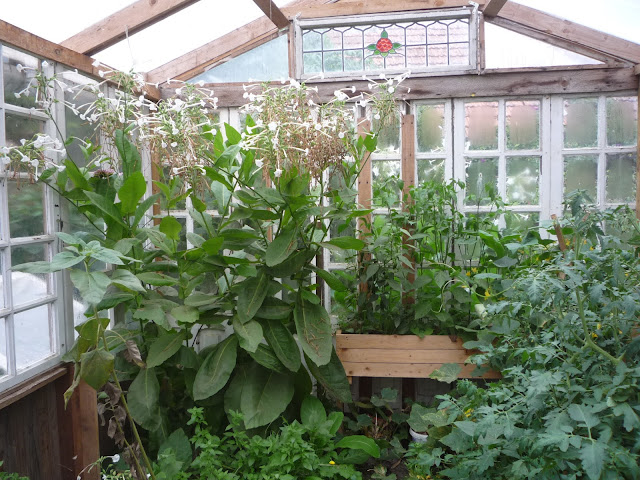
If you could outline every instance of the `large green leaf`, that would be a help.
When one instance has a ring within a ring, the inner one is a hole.
[[[601,408],[596,408],[594,412],[594,407],[586,405],[571,404],[568,409],[568,413],[571,418],[576,421],[584,424],[589,429],[594,427],[600,424],[600,419],[595,415]]]
[[[143,174],[139,171],[133,173],[127,178],[119,189],[118,194],[121,204],[120,208],[123,215],[129,215],[135,212],[139,202],[146,192],[146,182]]]
[[[342,448],[357,449],[365,451],[366,453],[375,458],[380,458],[380,449],[373,439],[370,438],[363,435],[351,435],[341,439],[336,445],[337,448]]]
[[[598,480],[601,476],[606,456],[606,448],[605,444],[594,441],[585,441],[583,446],[580,451],[580,456],[582,463],[582,465],[590,480]]]
[[[138,205],[135,211],[134,220],[134,225],[137,225],[150,208],[155,204],[160,197],[160,194],[155,194],[148,197]]]
[[[412,406],[410,417],[408,421],[409,426],[417,432],[425,432],[429,428],[433,426],[438,427],[443,427],[450,424],[447,413],[441,410],[437,411],[433,411],[433,409],[429,409],[415,402]]]
[[[287,369],[282,363],[276,355],[272,348],[267,345],[263,344],[259,344],[255,352],[249,352],[250,355],[256,362],[265,367],[272,370],[283,373],[287,371]]]
[[[226,211],[227,206],[230,200],[231,193],[227,187],[222,183],[218,181],[213,181],[211,185],[211,190],[214,197],[220,214],[224,214],[223,211]]]
[[[154,341],[150,346],[148,355],[146,360],[147,364],[147,368],[153,368],[160,365],[180,350],[180,348],[184,341],[184,334],[181,332],[173,332],[161,336]]]
[[[251,320],[245,323],[241,322],[238,317],[234,317],[232,325],[235,332],[238,337],[240,347],[249,352],[255,352],[263,338],[263,331],[261,326],[256,320]]]
[[[126,224],[123,222],[122,217],[120,212],[113,202],[109,199],[97,193],[88,191],[85,193],[93,205],[94,205],[103,212],[106,216],[120,225],[126,228]]]
[[[335,351],[332,351],[331,358],[328,364],[319,367],[307,358],[307,365],[310,371],[316,379],[320,382],[327,392],[338,400],[344,403],[352,403],[351,389],[342,364]]]
[[[324,280],[327,284],[332,290],[340,292],[347,291],[347,287],[332,273],[326,270],[318,268],[313,269],[317,275]]]
[[[148,430],[154,430],[161,424],[161,418],[159,410],[159,401],[160,387],[154,369],[141,369],[129,388],[126,398],[131,415],[136,423]]]
[[[193,387],[194,400],[200,400],[208,398],[220,391],[226,384],[236,364],[238,340],[236,336],[232,335],[217,346],[207,357],[197,372]]]
[[[182,229],[182,225],[175,217],[171,216],[164,216],[161,221],[159,226],[159,230],[163,233],[169,238],[175,241],[180,241],[180,233]]]
[[[278,358],[286,368],[293,372],[297,372],[300,367],[301,363],[300,353],[298,345],[287,327],[277,320],[267,320],[262,323],[264,336]]]
[[[441,382],[451,383],[457,380],[458,376],[462,370],[459,364],[455,363],[449,363],[443,364],[440,368],[432,372],[428,377],[439,381]]]
[[[108,381],[112,371],[113,371],[114,357],[111,353],[103,349],[98,349],[82,354],[80,357],[81,362],[80,373],[80,377],[89,385],[94,389],[98,390]]]
[[[267,266],[271,267],[280,264],[294,252],[297,246],[297,230],[294,228],[289,228],[281,232],[268,246],[265,255],[265,259]]]
[[[327,419],[326,411],[321,401],[317,397],[308,396],[303,401],[301,406],[300,417],[303,424],[307,426],[321,426]]]
[[[306,355],[318,366],[325,365],[330,361],[333,345],[330,318],[324,307],[320,304],[314,304],[305,299],[299,299],[296,303],[294,310],[294,319],[299,340]]]
[[[330,249],[335,250],[335,248],[340,249],[344,249],[361,250],[365,245],[364,241],[357,239],[353,237],[344,236],[334,238],[322,243],[323,246]]]
[[[70,271],[70,277],[72,282],[79,292],[84,301],[91,305],[97,305],[102,299],[111,281],[105,273],[96,271],[94,272],[89,272],[74,269]]]
[[[66,269],[71,267],[83,261],[85,258],[69,251],[63,251],[54,256],[51,262],[43,261],[32,262],[18,265],[12,267],[12,271],[20,271],[30,273],[49,273]]]
[[[177,280],[173,278],[166,275],[160,274],[153,272],[145,272],[135,275],[143,282],[155,286],[171,286],[176,284]]]
[[[294,393],[294,375],[280,373],[266,369],[255,363],[248,373],[245,384],[242,389],[241,410],[244,416],[245,428],[254,428],[266,425],[277,419],[284,411],[293,397]]]
[[[182,466],[184,467],[190,464],[192,460],[192,449],[188,438],[182,428],[179,428],[172,433],[162,444],[158,452],[159,456],[170,449],[174,451],[175,457],[178,462],[182,462]]]
[[[135,310],[132,315],[134,319],[151,321],[167,330],[171,328],[164,311],[160,305],[148,304],[143,304],[142,307]]]
[[[115,135],[115,144],[121,158],[123,172],[125,180],[136,171],[140,171],[142,164],[141,157],[135,146],[127,139],[127,134],[122,130],[116,130]]]
[[[186,305],[182,305],[174,308],[171,310],[171,314],[178,322],[183,323],[187,323],[192,324],[198,321],[200,314],[199,310],[195,307]]]
[[[256,277],[252,277],[240,282],[237,286],[239,289],[237,304],[237,310],[240,321],[245,322],[253,318],[258,310],[261,306],[268,292],[267,287],[269,280],[265,272],[260,269]]]
[[[78,188],[82,190],[91,190],[91,186],[90,186],[88,181],[82,173],[78,168],[76,164],[70,159],[66,159],[64,162],[65,167],[65,172],[68,177],[74,184]]]
[[[125,290],[134,291],[143,293],[147,291],[142,285],[140,280],[131,272],[125,269],[119,269],[114,271],[111,276],[111,283]]]

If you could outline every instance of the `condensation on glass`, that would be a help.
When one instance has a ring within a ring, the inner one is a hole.
[[[52,335],[53,328],[51,324],[50,305],[44,305],[33,309],[18,313],[14,315],[14,332],[15,344],[16,366],[18,372],[32,365],[53,355],[55,352]]]
[[[358,17],[339,23],[328,21],[311,23],[302,21],[298,32],[302,43],[299,47],[302,67],[300,74],[306,77],[321,74],[336,76],[360,72],[395,71],[423,71],[446,69],[474,68],[475,61],[473,57],[474,25],[470,8],[455,11],[426,14],[408,19],[406,15],[388,15],[383,18],[379,16],[367,21],[365,17]]]
[[[598,155],[591,154],[581,155],[568,155],[564,156],[564,195],[576,190],[585,190],[593,202],[597,201],[597,185]]]

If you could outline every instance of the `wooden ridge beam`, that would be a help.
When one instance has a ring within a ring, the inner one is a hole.
[[[60,63],[73,69],[77,69],[81,73],[89,75],[97,79],[100,78],[100,71],[113,70],[107,66],[98,67],[93,65],[95,59],[70,49],[37,36],[11,24],[0,20],[0,42],[9,46],[15,47],[37,56]],[[159,88],[147,85],[145,92],[148,98],[157,102],[161,98]]]
[[[274,0],[253,0],[254,2],[272,22],[275,26],[281,29],[289,26],[289,20],[273,1]]]
[[[304,19],[354,15],[378,13],[401,12],[420,10],[469,6],[469,0],[404,0],[401,2],[391,2],[387,0],[356,0],[347,2],[343,1],[335,3],[312,7],[299,8],[297,12],[291,7],[282,9],[290,18],[297,16]],[[477,0],[477,3],[481,6],[485,4],[486,0]]]
[[[134,3],[112,14],[62,42],[61,45],[87,55],[92,55],[126,38],[126,34],[131,35],[197,2],[199,0],[139,0]]]
[[[508,0],[489,0],[485,6],[482,13],[486,16],[496,16],[504,6]]]
[[[555,36],[598,51],[604,54],[616,57],[634,63],[640,63],[640,45],[588,27],[563,19],[554,16],[535,9],[511,2],[507,2],[503,7],[496,18],[504,18],[551,36]]]
[[[583,66],[485,70],[481,75],[472,74],[409,78],[405,80],[397,90],[399,99],[408,100],[472,97],[512,96],[581,93],[618,92],[638,89],[638,79],[633,68],[614,68],[598,65],[585,65]],[[242,83],[228,83],[224,84],[205,84],[205,88],[212,88],[218,98],[220,107],[234,107],[243,105],[248,102],[243,97],[244,91]],[[332,82],[307,82],[309,86],[318,87],[317,102],[325,102],[334,97],[334,90],[355,87],[356,91],[352,97],[364,92],[369,92],[367,80]],[[173,96],[175,90],[167,88],[160,88],[164,98]],[[412,89],[408,94],[405,87]]]

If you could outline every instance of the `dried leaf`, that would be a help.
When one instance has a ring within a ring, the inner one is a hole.
[[[126,343],[126,350],[124,353],[124,357],[127,361],[136,365],[142,368],[146,365],[145,364],[141,357],[139,349],[135,341],[133,340],[128,340],[124,343]]]
[[[108,395],[110,404],[113,406],[117,405],[119,403],[122,391],[109,381],[103,388],[104,392]]]

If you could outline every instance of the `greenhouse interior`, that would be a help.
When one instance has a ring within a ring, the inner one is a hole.
[[[213,0],[5,1],[0,14],[0,480],[161,480],[640,479],[640,222],[636,207],[640,193],[637,155],[640,58],[640,4],[633,0],[402,0],[236,0],[233,5]]]

